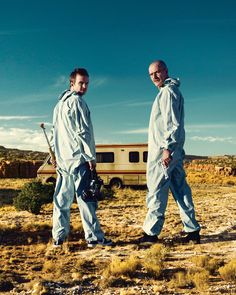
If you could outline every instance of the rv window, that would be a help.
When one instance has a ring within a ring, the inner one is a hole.
[[[143,153],[143,162],[147,162],[148,152],[146,151],[144,152]]]
[[[97,154],[96,152],[96,157],[97,163],[113,163],[114,161],[114,153],[112,152],[98,152]]]
[[[129,152],[129,162],[136,163],[140,162],[139,161],[139,152]]]

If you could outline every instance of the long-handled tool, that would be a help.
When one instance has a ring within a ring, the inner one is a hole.
[[[51,161],[53,164],[57,162],[56,161],[55,155],[51,148],[48,137],[46,131],[46,129],[43,122],[42,124],[41,122],[40,126],[42,129],[48,145],[50,157],[51,157]]]

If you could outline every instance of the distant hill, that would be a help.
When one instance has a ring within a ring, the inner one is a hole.
[[[7,148],[3,146],[0,146],[0,161],[3,160],[45,160],[45,159],[48,154],[48,153],[36,151],[26,150],[15,149],[11,148]],[[190,155],[186,155],[185,158],[185,162],[200,161],[200,163],[209,164],[216,164],[221,165],[226,164],[236,166],[236,155],[232,155],[212,156],[204,156]]]
[[[12,160],[10,161],[17,160],[44,160],[48,154],[48,153],[36,151],[26,150],[22,150],[10,148],[5,148],[4,146],[0,146],[0,161],[3,160]]]

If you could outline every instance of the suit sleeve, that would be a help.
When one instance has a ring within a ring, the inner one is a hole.
[[[162,115],[163,121],[163,140],[161,144],[162,149],[167,149],[173,152],[178,144],[180,139],[179,137],[180,135],[179,128],[180,130],[180,114],[181,116],[179,109],[179,98],[175,97],[171,90],[167,88],[165,90],[164,88],[160,98],[160,110]]]
[[[91,122],[90,112],[87,105],[84,101],[80,100],[74,102],[72,110],[74,114],[75,118],[75,132],[76,140],[81,149],[81,152],[83,156],[86,161],[96,160],[96,153],[94,137],[93,131],[92,120]]]

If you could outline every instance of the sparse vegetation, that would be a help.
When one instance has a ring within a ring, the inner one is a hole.
[[[219,272],[222,278],[226,281],[231,281],[236,282],[236,259],[233,259],[224,266],[219,269]]]
[[[207,289],[208,289],[209,285],[209,272],[207,270],[203,269],[199,270],[189,271],[188,274],[189,282],[190,280],[199,291],[203,291]]]
[[[71,214],[71,228],[70,235],[62,248],[52,248],[51,226],[52,222],[52,203],[41,206],[40,215],[35,215],[26,211],[18,211],[10,204],[1,203],[0,214],[0,292],[19,294],[26,292],[33,294],[53,294],[57,292],[61,294],[118,294],[122,295],[143,294],[155,295],[160,294],[170,295],[175,294],[207,294],[216,295],[229,293],[233,294],[236,287],[235,276],[235,261],[234,256],[236,231],[235,227],[236,211],[235,207],[236,197],[236,186],[227,184],[223,185],[217,185],[212,182],[204,183],[204,176],[198,175],[201,181],[191,182],[197,218],[202,226],[202,245],[182,245],[180,233],[183,229],[176,204],[171,195],[169,200],[164,228],[159,238],[159,243],[151,247],[146,245],[138,245],[136,241],[142,234],[141,227],[147,210],[145,204],[146,190],[126,188],[122,190],[106,191],[104,200],[99,203],[99,209],[97,213],[103,229],[108,237],[114,241],[115,246],[107,248],[97,247],[93,249],[88,249],[85,240],[81,221],[76,203],[72,203]],[[24,184],[32,181],[24,180],[0,181],[0,187],[15,190],[22,190]],[[213,180],[217,183],[222,183],[222,178]],[[212,181],[211,175],[205,175],[206,179]],[[229,261],[224,266],[222,261]],[[192,177],[190,172],[188,177]]]
[[[130,276],[134,275],[135,271],[136,271],[140,264],[140,263],[139,259],[135,256],[130,256],[123,261],[119,258],[117,257],[113,258],[111,262],[105,270],[103,274],[103,276],[108,276],[112,275],[113,276],[118,277],[122,275],[126,276]]]
[[[192,282],[189,276],[184,271],[180,271],[176,273],[175,273],[170,283],[170,286],[173,288],[181,288],[192,287]]]
[[[155,244],[146,252],[143,260],[143,265],[145,268],[148,274],[156,278],[157,278],[161,275],[163,268],[163,263],[168,251],[167,248],[162,245],[158,244]]]
[[[204,269],[208,271],[209,271],[210,274],[214,274],[219,268],[223,263],[222,259],[212,258],[211,256],[207,255],[202,255],[198,256],[195,256],[191,258],[191,260],[196,266]]]
[[[15,198],[13,203],[15,207],[18,211],[21,210],[26,210],[34,214],[39,214],[41,208],[43,204],[46,204],[52,202],[53,192],[54,194],[54,188],[52,184],[43,184],[39,181],[33,181],[30,183],[28,183],[24,185],[21,191],[17,197]]]

